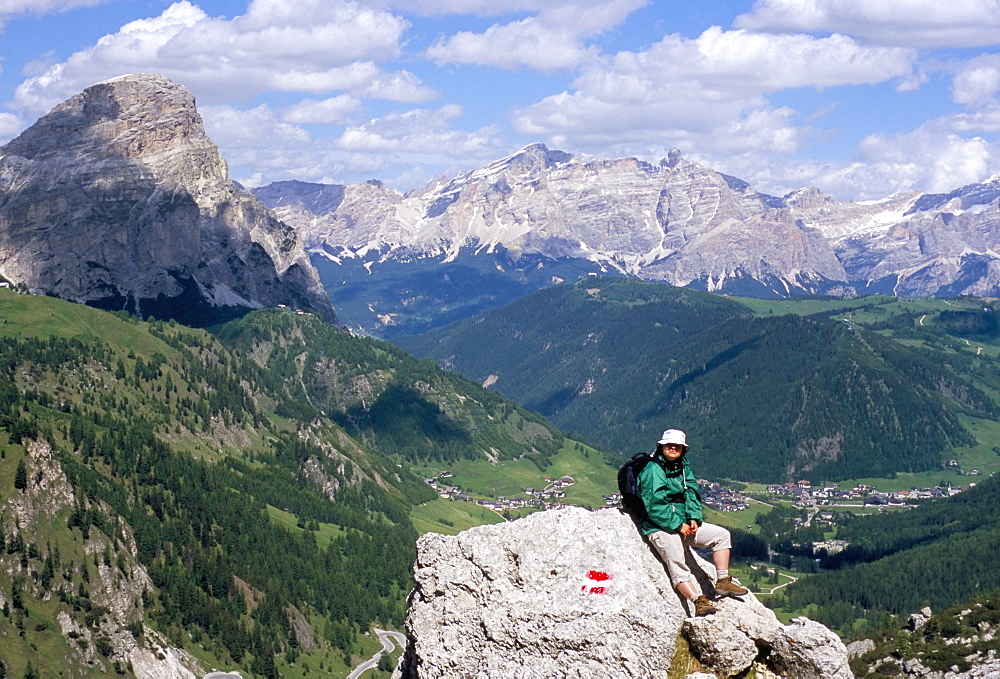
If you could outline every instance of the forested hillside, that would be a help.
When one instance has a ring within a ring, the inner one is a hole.
[[[996,589],[1000,580],[1000,564],[995,557],[1000,545],[1000,516],[995,512],[1000,499],[1000,479],[993,477],[955,496],[905,512],[860,518],[839,528],[837,537],[851,543],[847,549],[822,561],[823,572],[801,580],[785,588],[785,602],[770,600],[770,605],[785,605],[794,610],[808,610],[810,616],[847,634],[851,632],[849,624],[858,617],[877,620],[890,614],[904,617],[926,605],[941,610],[968,600],[973,593]]]
[[[920,613],[902,624],[886,625],[871,636],[867,651],[850,662],[856,677],[903,676],[903,668],[909,669],[909,676],[932,676],[931,672],[941,673],[974,671],[976,676],[984,677],[995,676],[1000,669],[1000,663],[996,659],[1000,641],[994,634],[1000,619],[1000,590],[993,589],[986,592],[980,592],[944,610],[922,608]]]
[[[833,480],[937,469],[948,450],[975,442],[971,433],[959,422],[959,412],[993,417],[998,411],[989,382],[968,373],[969,356],[909,345],[839,318],[754,312],[740,301],[669,286],[617,278],[586,278],[576,284],[535,293],[503,307],[420,336],[395,338],[397,344],[419,356],[430,356],[480,382],[489,384],[565,429],[624,455],[649,449],[664,426],[684,427],[696,445],[691,454],[704,474],[768,482],[802,478]],[[997,367],[990,362],[987,373],[997,374]]]
[[[401,625],[417,536],[409,520],[409,507],[434,496],[425,484],[404,469],[405,460],[423,456],[532,455],[541,460],[562,441],[557,431],[504,399],[381,342],[353,338],[314,317],[262,309],[219,331],[225,340],[169,322],[143,322],[52,299],[0,291],[0,597],[5,670],[9,676],[130,673],[167,661],[237,669],[263,676],[294,676],[318,669],[344,677],[370,624]]]
[[[529,454],[537,456],[542,464],[561,447],[562,435],[539,415],[527,412],[506,398],[454,373],[443,372],[432,360],[417,361],[393,345],[370,338],[359,338],[335,330],[315,317],[300,317],[278,311],[255,313],[230,323],[220,333],[220,337],[242,355],[253,356],[258,365],[267,366],[271,379],[280,379],[286,398],[276,412],[293,415],[307,421],[322,414],[332,419],[353,437],[385,455],[400,456],[408,461],[471,459],[479,458],[510,459]]]

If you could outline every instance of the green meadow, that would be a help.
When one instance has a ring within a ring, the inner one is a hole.
[[[317,545],[322,549],[326,549],[333,540],[344,534],[344,530],[338,525],[329,523],[318,523],[318,530],[309,531],[307,528],[303,528],[295,515],[272,506],[268,504],[267,509],[270,520],[275,523],[282,526],[290,531],[298,533],[312,532],[316,540]]]
[[[503,522],[504,518],[495,512],[477,504],[461,501],[439,498],[413,508],[409,517],[420,535],[430,532],[453,535],[473,526]]]
[[[739,298],[740,302],[761,316],[791,314],[804,316],[818,314],[842,313],[843,317],[865,324],[877,322],[900,314],[931,315],[946,310],[973,310],[981,307],[981,301],[975,298],[944,299],[940,298],[897,298],[884,295],[872,295],[855,298],[805,298],[771,299]]]
[[[559,478],[571,475],[576,483],[563,489],[567,496],[560,501],[570,504],[593,508],[603,506],[605,495],[617,492],[617,470],[606,463],[602,453],[581,443],[566,439],[559,453],[552,457],[550,465],[543,471],[531,460],[523,458],[515,461],[504,461],[495,464],[485,460],[463,460],[444,466],[440,465],[412,467],[413,471],[424,478],[436,478],[441,471],[447,471],[453,474],[452,478],[439,479],[442,485],[456,486],[478,498],[523,497],[526,488],[541,489],[546,486],[545,477]]]

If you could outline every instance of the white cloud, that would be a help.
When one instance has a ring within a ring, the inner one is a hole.
[[[649,5],[652,0],[366,0],[369,6],[395,9],[425,16],[438,17],[453,15],[498,16],[521,13],[562,16],[568,25],[587,26],[601,30],[616,25],[635,9]]]
[[[905,135],[889,136],[880,134],[872,135],[865,139],[859,147],[860,160],[869,164],[886,164],[893,168],[914,167],[918,169],[912,185],[929,192],[948,192],[959,186],[984,180],[996,169],[992,146],[980,137],[964,138],[954,134],[943,134],[936,123],[931,123]]]
[[[620,150],[656,139],[662,144],[707,151],[740,153],[751,147],[762,153],[793,153],[810,130],[792,128],[793,110],[771,107],[765,95],[787,88],[804,87],[824,88],[840,85],[874,84],[911,75],[916,54],[912,49],[863,47],[842,34],[819,39],[804,35],[771,35],[712,28],[693,40],[671,34],[645,52],[621,52],[612,59],[586,67],[573,84],[575,91],[553,95],[513,113],[514,128],[525,134],[549,139],[573,148],[592,149],[616,142]]]
[[[734,26],[759,31],[796,32],[840,32],[860,37],[871,44],[929,47],[974,47],[1000,44],[1000,1],[995,0],[782,0],[757,0],[751,12],[735,17]]]
[[[270,107],[263,105],[247,110],[241,110],[228,105],[200,107],[208,135],[218,146],[230,169],[231,176],[248,187],[282,179],[296,179],[316,181],[339,166],[331,162],[323,155],[324,143],[312,137],[305,129],[282,120]]]
[[[8,20],[20,15],[29,14],[42,15],[63,12],[79,8],[96,6],[111,1],[109,0],[0,0],[0,26]]]
[[[347,122],[350,114],[358,110],[361,104],[358,98],[348,95],[338,95],[340,96],[320,100],[306,99],[284,110],[280,117],[282,121],[288,123],[315,123],[342,124]]]
[[[342,150],[358,153],[387,153],[426,154],[439,158],[490,159],[502,148],[496,137],[498,130],[493,126],[470,132],[451,130],[451,121],[462,114],[462,108],[451,103],[436,110],[416,109],[400,113],[393,113],[359,126],[347,128],[335,144]]]
[[[406,70],[389,73],[381,73],[370,79],[366,85],[360,85],[352,89],[360,94],[376,98],[399,102],[418,102],[427,101],[437,97],[438,93],[431,88],[422,85],[418,77]]]
[[[1000,55],[992,54],[978,57],[962,64],[953,82],[953,100],[957,103],[973,108],[994,104],[997,93],[1000,92]]]
[[[8,113],[0,113],[0,144],[10,140],[23,129],[23,121],[16,115]]]
[[[268,106],[261,105],[248,110],[242,110],[228,106],[207,106],[199,108],[209,137],[218,145],[227,147],[270,146],[276,142],[284,144],[306,143],[310,141],[310,135],[304,129],[280,120]]]
[[[246,101],[263,91],[325,93],[339,90],[410,101],[426,100],[434,94],[409,73],[386,74],[375,64],[398,56],[402,36],[409,24],[398,15],[367,9],[347,0],[303,0],[293,5],[282,0],[252,0],[245,14],[231,19],[209,17],[203,10],[186,0],[179,0],[156,17],[134,21],[39,74],[22,82],[15,92],[13,107],[25,113],[42,114],[59,102],[95,82],[125,73],[149,71],[161,73],[191,88],[202,102]]]
[[[950,127],[956,133],[971,132],[1000,134],[1000,103],[994,103],[971,113],[959,114],[949,117]]]
[[[588,52],[595,57],[597,52],[587,49],[575,35],[562,31],[552,30],[533,17],[503,25],[493,25],[483,33],[461,32],[435,44],[427,50],[427,56],[438,64],[453,63],[488,65],[512,70],[524,67],[547,71],[575,66],[584,60]]]
[[[583,38],[599,34],[619,24],[636,9],[648,4],[648,0],[577,0],[573,2],[522,3],[504,3],[511,9],[520,4],[519,9],[536,9],[524,5],[538,5],[539,14],[504,24],[494,24],[481,33],[463,31],[439,40],[426,51],[427,56],[438,64],[451,63],[486,65],[513,70],[524,67],[548,72],[559,69],[574,67],[597,57],[597,49],[584,43]]]
[[[826,162],[795,162],[748,153],[739,155],[711,156],[701,159],[709,166],[744,179],[760,190],[777,195],[783,195],[802,186],[815,186],[839,198],[861,200],[879,199],[900,191],[915,189],[925,192],[945,193],[967,184],[981,182],[1000,171],[1000,148],[980,137],[964,138],[947,130],[949,119],[931,122],[909,133],[897,135],[874,134],[866,138],[859,146],[854,160],[845,164]]]
[[[469,132],[454,130],[451,125],[462,115],[462,109],[454,104],[432,110],[418,109],[387,115],[347,129],[338,137],[326,138],[311,135],[303,128],[290,122],[313,122],[331,110],[349,109],[352,101],[336,98],[327,101],[316,101],[278,111],[262,105],[246,111],[227,106],[209,106],[202,109],[207,132],[218,143],[235,179],[248,186],[285,179],[333,183],[350,183],[367,180],[373,176],[394,173],[407,180],[425,182],[442,173],[442,168],[457,171],[494,159],[506,150],[499,141],[495,126]],[[395,185],[402,190],[413,188],[413,184]]]

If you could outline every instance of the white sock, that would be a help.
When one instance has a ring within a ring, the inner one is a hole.
[[[720,569],[718,570],[717,571],[717,579],[720,580],[724,579],[729,577],[729,571]]]

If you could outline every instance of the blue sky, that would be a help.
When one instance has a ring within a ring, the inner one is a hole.
[[[194,91],[209,134],[219,146],[234,179],[253,186],[286,179],[339,183],[378,179],[403,191],[486,164],[535,141],[589,158],[637,157],[656,162],[676,146],[684,155],[776,195],[812,185],[843,199],[872,199],[909,189],[943,192],[1000,174],[1000,0],[760,0],[753,2],[690,0],[113,0],[0,0],[0,143],[15,136],[58,103],[101,80],[132,72],[159,72]]]

